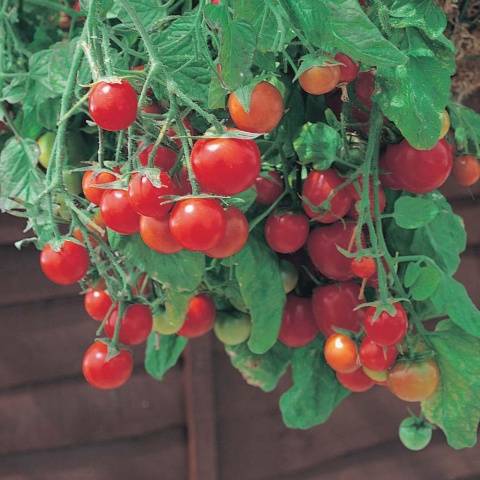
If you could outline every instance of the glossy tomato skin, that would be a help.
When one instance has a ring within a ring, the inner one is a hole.
[[[278,339],[286,346],[296,348],[307,345],[315,339],[318,333],[313,314],[312,309],[311,299],[299,297],[293,294],[288,294],[285,306]]]
[[[469,187],[476,183],[480,178],[480,164],[476,157],[469,155],[464,155],[456,158],[453,164],[453,168],[452,172],[453,176],[458,184],[465,187]]]
[[[129,183],[128,192],[129,200],[131,205],[136,212],[141,215],[157,218],[164,218],[173,207],[173,203],[165,203],[171,199],[170,197],[177,194],[177,189],[175,184],[167,172],[161,171],[159,175],[159,179],[160,187],[155,186],[146,175],[139,173],[134,173],[131,178]]]
[[[318,222],[323,223],[333,223],[345,216],[350,209],[352,204],[352,199],[350,193],[347,188],[337,191],[332,197],[332,192],[339,187],[343,182],[340,176],[332,169],[321,171],[311,171],[308,175],[303,184],[302,194],[303,200],[303,208],[308,216]],[[310,205],[322,208],[322,211],[315,211]],[[321,206],[328,198],[329,206]]]
[[[364,315],[364,310],[360,309],[354,310],[361,303],[358,298],[360,293],[360,286],[353,282],[345,282],[316,287],[313,292],[312,301],[313,311],[317,325],[319,329],[325,337],[329,337],[335,333],[335,328],[359,332],[362,326]]]
[[[85,196],[90,202],[96,205],[100,205],[103,195],[108,189],[97,187],[100,185],[114,182],[117,178],[115,174],[113,173],[103,171],[99,172],[88,170],[84,172],[82,180],[82,189]]]
[[[430,192],[440,187],[446,180],[450,174],[453,164],[453,156],[451,148],[447,141],[442,139],[431,150],[418,150],[409,145],[407,141],[403,140],[398,147],[394,148],[388,146],[383,156],[382,168],[384,166],[386,173],[391,173],[398,183],[401,189],[411,193],[421,194]]]
[[[194,251],[207,251],[217,246],[225,234],[226,228],[226,218],[225,213],[219,202],[215,199],[193,198],[178,202],[172,211],[170,217],[170,230],[175,239],[185,248]]]
[[[339,83],[349,83],[356,79],[359,71],[359,65],[352,60],[349,56],[341,53],[335,54],[335,61],[342,63],[339,66],[340,70],[340,74]]]
[[[284,108],[283,98],[278,89],[270,83],[264,81],[257,84],[252,91],[249,109],[247,113],[243,107],[235,93],[230,94],[228,100],[228,109],[231,117],[236,127],[241,130],[254,133],[267,133],[273,130],[278,124],[283,116]]]
[[[324,355],[327,363],[334,371],[341,373],[352,373],[360,367],[358,356],[357,346],[353,340],[347,336],[339,333],[336,333],[328,337],[324,347]]]
[[[356,393],[361,393],[367,391],[372,388],[375,384],[375,382],[365,374],[361,368],[360,368],[351,373],[336,373],[337,379],[339,383],[349,390]]]
[[[131,353],[126,350],[120,350],[119,354],[107,361],[108,348],[106,344],[101,342],[95,342],[86,351],[83,358],[82,369],[84,377],[90,385],[98,389],[115,389],[125,384],[132,374],[133,368],[133,358]]]
[[[177,154],[171,149],[163,146],[159,146],[156,151],[154,158],[154,166],[164,171],[169,171],[176,164],[177,158]],[[148,160],[149,156],[153,149],[153,144],[151,144],[146,147],[141,149],[139,156],[140,164],[145,167],[149,166],[148,165]]]
[[[127,128],[135,121],[137,112],[138,103],[137,94],[131,85],[127,80],[121,80],[121,83],[110,83],[102,81],[95,84],[90,91],[89,98],[89,114],[98,126],[108,131],[119,131]]]
[[[343,223],[339,222],[334,224],[322,227],[318,227],[311,232],[307,241],[307,249],[309,256],[317,270],[329,279],[343,281],[353,278],[354,276],[351,270],[351,259],[343,255],[337,248],[337,246],[347,250],[349,246],[351,239],[355,232],[355,224],[349,222]],[[353,254],[356,250],[354,245],[351,250]]]
[[[382,347],[374,342],[366,336],[364,337],[360,346],[359,353],[361,364],[368,369],[379,372],[387,370],[394,364],[399,352],[394,345],[386,347]]]
[[[440,373],[437,364],[432,358],[421,362],[412,363],[404,362],[398,362],[389,373],[387,381],[387,386],[391,392],[399,398],[405,401],[412,402],[422,401],[427,399],[434,394],[437,389],[440,382]]]
[[[206,294],[200,294],[195,296],[190,300],[185,320],[182,326],[178,332],[178,335],[188,338],[195,338],[203,335],[210,331],[214,326],[216,315],[216,310],[215,305],[211,297]]]
[[[179,252],[183,248],[180,244],[173,236],[170,230],[169,222],[169,218],[167,217],[160,219],[152,217],[142,216],[140,219],[140,235],[145,244],[151,249],[163,254],[171,254]]]
[[[408,318],[403,306],[399,303],[393,304],[396,313],[392,316],[386,311],[381,312],[379,316],[375,319],[376,307],[369,307],[366,309],[364,323],[365,332],[370,339],[379,345],[387,347],[398,343],[402,341],[406,334],[408,329]]]
[[[100,206],[102,217],[104,220],[106,226],[117,233],[128,235],[138,232],[139,228],[140,216],[132,207],[126,190],[108,190],[103,196]]]
[[[206,251],[205,254],[212,258],[227,258],[239,252],[245,245],[248,239],[249,231],[249,226],[248,221],[242,211],[237,208],[232,206],[225,210],[226,228],[224,235],[216,246]]]
[[[82,279],[85,275],[89,266],[89,259],[88,252],[84,246],[69,240],[65,240],[60,247],[60,251],[55,251],[50,244],[46,244],[43,248],[40,255],[40,265],[43,272],[49,280],[60,285],[67,285],[72,284]]]
[[[127,306],[122,317],[119,335],[119,341],[126,345],[138,345],[144,343],[147,339],[152,329],[153,321],[151,311],[147,305],[135,304]],[[118,318],[118,309],[116,308],[109,317],[105,325],[105,333],[109,338],[113,338],[115,328]]]
[[[351,267],[352,269],[352,273],[357,277],[363,279],[367,279],[371,277],[376,273],[377,269],[375,259],[371,257],[360,257],[362,258],[353,259]]]
[[[256,202],[261,205],[270,205],[274,203],[283,192],[284,186],[281,175],[275,171],[271,171],[257,177],[255,181],[255,188],[257,193]]]
[[[254,140],[245,140],[234,138],[215,138],[198,140],[192,149],[191,158],[193,171],[198,182],[203,191],[220,195],[234,195],[243,191],[254,185],[256,179],[260,172],[260,151]]]
[[[307,217],[302,214],[291,212],[278,212],[270,215],[266,221],[264,231],[266,240],[271,249],[279,253],[292,253],[300,249],[305,243],[307,239],[309,231],[309,222]]]
[[[334,89],[340,81],[340,66],[336,65],[331,65],[329,66],[314,66],[300,75],[299,82],[303,90],[308,93],[314,95],[319,95],[327,93]]]
[[[105,318],[111,307],[113,302],[109,294],[105,289],[97,288],[89,288],[84,297],[84,306],[86,311],[90,317],[97,321],[101,321]]]

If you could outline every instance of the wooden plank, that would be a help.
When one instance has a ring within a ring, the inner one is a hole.
[[[11,215],[5,214],[0,214],[0,245],[13,245],[16,241],[30,235],[28,234],[32,232],[23,233],[24,227],[25,229],[26,220],[22,218],[15,217]]]
[[[217,480],[218,474],[217,441],[216,428],[216,411],[214,385],[214,374],[212,362],[212,335],[207,335],[190,342],[184,355],[184,375],[185,395],[188,436],[189,480]]]
[[[440,192],[444,195],[450,200],[462,198],[473,199],[480,200],[480,182],[478,182],[471,187],[465,187],[459,186],[456,182],[453,177],[449,177],[445,184],[441,187]]]
[[[480,252],[478,248],[474,249],[469,249],[462,255],[459,269],[455,276],[466,288],[473,301],[480,307]]]
[[[142,371],[134,374],[127,384],[120,389],[111,391],[99,391],[88,386],[83,379],[66,381],[37,387],[20,389],[0,394],[0,455],[10,453],[71,446],[132,436],[156,431],[169,427],[183,425],[185,421],[181,375],[181,368],[174,368],[162,383],[155,381]]]
[[[102,480],[122,479],[151,480],[158,477],[164,480],[187,480],[186,444],[185,429],[181,427],[176,427],[149,434],[118,441],[87,445],[76,448],[68,448],[4,457],[0,459],[0,479],[7,480]]]
[[[467,241],[469,246],[475,246],[480,245],[480,223],[478,219],[480,215],[480,200],[476,203],[469,200],[465,201],[459,201],[452,203],[453,211],[462,217],[464,221],[467,234]]]

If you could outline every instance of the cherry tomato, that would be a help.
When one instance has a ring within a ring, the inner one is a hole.
[[[170,177],[168,173],[160,170],[159,179],[160,186],[155,186],[148,177],[147,175],[139,173],[134,173],[130,180],[128,190],[128,195],[130,203],[133,208],[138,214],[158,218],[164,218],[173,207],[173,203],[164,203],[169,201],[171,196],[176,195],[177,189],[175,184]]]
[[[138,345],[144,343],[147,339],[152,329],[153,321],[151,311],[148,306],[139,304],[134,304],[128,306],[125,310],[122,317],[119,335],[119,341],[124,344],[129,345]],[[113,338],[115,328],[118,318],[118,308],[115,308],[109,317],[105,325],[105,333],[109,338]]]
[[[167,130],[166,134],[176,145],[180,150],[182,147],[182,143],[181,138],[177,135],[180,135],[177,133],[177,129],[178,128],[172,127]],[[183,125],[186,130],[187,135],[193,136],[195,135],[195,131],[192,126],[188,118],[186,117],[182,119],[182,121]]]
[[[384,187],[389,188],[393,190],[402,190],[401,180],[395,175],[393,173],[387,165],[385,156],[382,156],[379,161],[380,173],[380,179],[381,183]],[[388,147],[390,155],[396,155],[396,151],[398,151],[400,144],[396,145],[391,145]]]
[[[101,215],[101,212],[98,210],[92,217],[86,228],[89,232],[94,232],[98,235],[105,241],[107,240],[105,229],[105,224]],[[86,243],[82,232],[78,226],[72,232],[73,237],[77,239],[80,243]],[[88,235],[88,239],[92,247],[96,247],[98,243],[97,242],[93,235]],[[104,233],[100,233],[96,227],[99,227]]]
[[[363,257],[357,258],[352,260],[351,269],[352,267],[352,272],[355,276],[363,279],[367,279],[371,277],[375,274],[377,269],[375,259],[371,257]]]
[[[176,163],[177,159],[177,155],[174,151],[169,148],[163,146],[159,146],[155,154],[154,159],[154,166],[160,169],[168,172]],[[153,148],[153,144],[151,144],[141,150],[139,154],[139,158],[141,166],[148,167],[148,159],[151,152]]]
[[[228,100],[228,109],[231,117],[236,127],[244,131],[256,133],[267,133],[273,130],[278,124],[283,116],[284,108],[283,98],[278,89],[270,83],[264,81],[257,84],[252,91],[248,113],[244,108],[235,93],[230,94]]]
[[[103,196],[107,189],[98,187],[101,185],[114,182],[117,178],[115,174],[110,172],[102,171],[97,172],[92,170],[88,170],[83,173],[82,186],[83,192],[86,198],[92,203],[96,205],[100,205]]]
[[[398,362],[392,369],[389,374],[387,381],[387,385],[390,391],[399,398],[405,401],[414,402],[426,400],[437,391],[440,380],[440,373],[437,364],[433,359],[413,363],[403,362]]]
[[[343,255],[338,249],[338,247],[348,250],[349,245],[352,237],[355,233],[355,224],[347,222],[343,224],[339,222],[328,226],[316,228],[311,232],[307,241],[307,249],[309,256],[317,270],[329,279],[344,281],[353,278],[353,274],[351,270],[351,259]],[[354,244],[350,251],[355,254],[356,248]]]
[[[214,325],[216,317],[216,310],[215,305],[211,297],[206,294],[200,294],[195,296],[190,300],[185,320],[182,326],[178,332],[178,335],[188,338],[194,338],[204,335],[212,329]]]
[[[140,221],[140,235],[145,244],[150,248],[162,254],[172,254],[182,250],[182,246],[179,243],[173,236],[170,230],[168,217],[160,219],[152,218],[154,217],[141,216]]]
[[[372,105],[372,100],[371,98],[375,90],[375,72],[370,71],[359,73],[355,83],[355,91],[357,100],[368,110],[370,110]]]
[[[378,371],[372,370],[364,366],[362,366],[363,372],[370,378],[378,385],[386,386],[386,383],[388,375],[388,371]]]
[[[148,103],[142,107],[142,112],[149,114],[153,114],[158,115],[162,113],[162,110],[159,104],[155,102],[150,102]]]
[[[423,420],[413,417],[408,417],[401,422],[399,428],[399,437],[403,445],[410,450],[415,451],[419,451],[425,448],[430,442],[432,438],[432,426]]]
[[[213,199],[197,198],[191,198],[177,203],[170,215],[170,231],[174,237],[184,248],[195,251],[207,251],[217,246],[225,234],[227,221],[225,213],[219,202]]]
[[[102,217],[107,227],[118,233],[129,235],[138,232],[139,228],[140,217],[138,213],[134,210],[129,201],[127,190],[109,190],[104,193],[100,206]]]
[[[359,353],[360,359],[362,366],[374,371],[384,371],[390,368],[395,362],[398,355],[398,351],[394,345],[386,347],[383,347],[377,344],[368,337],[364,337],[360,346]]]
[[[299,82],[303,90],[308,93],[314,95],[319,95],[327,93],[334,89],[340,81],[341,71],[339,65],[326,65],[324,66],[313,66],[300,75]]]
[[[353,61],[350,57],[341,53],[335,55],[334,59],[342,64],[339,66],[340,70],[340,74],[339,83],[349,83],[357,78],[359,70],[359,65]]]
[[[336,376],[339,383],[349,390],[353,392],[359,393],[367,391],[372,388],[375,384],[375,382],[365,374],[361,368],[360,368],[351,373],[343,373],[337,372]]]
[[[89,316],[95,320],[101,321],[105,318],[111,307],[113,302],[109,294],[105,289],[93,288],[89,288],[84,297],[84,305],[85,309]]]
[[[214,138],[198,140],[192,149],[191,160],[194,173],[199,184],[203,191],[220,195],[234,195],[243,191],[254,185],[256,178],[260,171],[260,150],[254,141],[231,138]]]
[[[67,14],[65,12],[59,12],[58,25],[62,30],[69,30],[69,29],[71,25],[71,17]]]
[[[302,298],[292,294],[288,294],[283,314],[282,322],[278,338],[284,344],[289,347],[302,347],[308,344],[314,340],[318,334],[318,330],[316,326],[312,310],[311,298]]]
[[[278,212],[270,215],[266,222],[264,231],[266,240],[271,249],[279,253],[292,253],[300,249],[305,243],[307,239],[309,231],[309,224],[308,219],[305,215],[291,212]]]
[[[344,373],[351,373],[360,368],[357,347],[354,341],[348,336],[341,334],[334,334],[329,336],[326,342],[325,341],[324,352],[325,360],[330,367],[337,372]]]
[[[456,158],[453,165],[453,176],[458,184],[465,187],[469,187],[475,184],[479,180],[480,176],[480,164],[478,160],[474,156],[470,155],[465,155]]]
[[[382,165],[385,169],[387,174],[391,173],[402,189],[412,193],[420,194],[430,192],[440,187],[447,179],[452,169],[453,161],[453,155],[450,145],[443,139],[438,142],[431,150],[418,150],[409,145],[407,141],[403,140],[398,146],[388,146],[383,156],[383,161]]]
[[[38,146],[39,150],[38,162],[46,169],[48,166],[55,139],[55,133],[51,132],[47,132],[38,138],[36,142]]]
[[[119,131],[127,128],[135,121],[137,112],[138,103],[137,94],[131,85],[126,79],[119,82],[112,83],[101,81],[95,84],[90,91],[89,98],[89,112],[91,117],[98,126],[108,131]]]
[[[336,333],[335,328],[359,332],[363,323],[364,315],[364,310],[355,308],[361,303],[359,299],[360,287],[356,283],[350,282],[343,282],[334,284],[316,287],[313,292],[312,301],[313,311],[318,328],[326,338]]]
[[[86,351],[83,358],[82,367],[83,374],[88,383],[94,387],[100,389],[113,389],[122,386],[130,377],[133,370],[133,358],[130,352],[122,349],[117,355],[107,360],[108,348],[106,344],[102,342],[94,342]]]
[[[333,223],[345,216],[351,207],[352,203],[352,199],[349,191],[346,187],[334,193],[334,190],[338,189],[343,182],[342,178],[332,169],[321,171],[311,171],[304,182],[302,191],[303,203],[303,207],[308,216],[321,223]]]
[[[353,204],[349,212],[349,216],[356,219],[359,217],[359,213],[361,197],[363,189],[363,178],[358,178],[351,186],[349,192],[353,201]],[[370,213],[373,219],[375,218],[374,188],[373,184],[373,180],[370,180],[369,191]],[[386,196],[383,189],[379,184],[378,189],[378,195],[379,209],[381,214],[385,210],[386,204]]]
[[[281,275],[285,293],[289,293],[294,290],[297,285],[299,278],[299,274],[297,268],[290,262],[286,260],[282,259],[279,264],[280,266]]]
[[[280,174],[275,171],[271,171],[257,177],[255,181],[255,188],[257,193],[256,202],[262,205],[270,205],[274,203],[282,193],[284,189],[283,181]]]
[[[251,329],[251,321],[250,316],[244,313],[237,312],[235,313],[230,312],[228,313],[223,312],[218,314],[214,326],[214,333],[219,340],[226,345],[238,345],[246,341],[250,337]]]
[[[248,239],[249,231],[249,224],[244,214],[237,207],[230,207],[225,210],[226,229],[224,235],[216,246],[206,251],[205,254],[213,258],[225,258],[233,255],[239,252],[245,245]]]
[[[86,248],[70,240],[65,240],[61,245],[59,250],[55,251],[50,244],[46,244],[41,251],[40,260],[40,265],[43,272],[48,279],[55,283],[62,285],[67,285],[72,284],[82,279],[85,275],[89,266],[89,256]]]
[[[408,318],[403,306],[399,303],[393,304],[396,313],[392,316],[386,311],[381,312],[379,316],[375,319],[376,307],[369,307],[366,309],[364,323],[365,332],[370,339],[381,346],[387,346],[394,345],[402,341],[408,329]]]
[[[190,195],[192,192],[192,188],[191,184],[189,180],[188,173],[186,167],[182,167],[179,173],[175,176],[175,180],[177,185],[178,194],[181,196]]]
[[[444,138],[447,134],[451,126],[450,117],[447,111],[443,111],[441,115],[442,125],[440,134],[439,139],[440,139]]]

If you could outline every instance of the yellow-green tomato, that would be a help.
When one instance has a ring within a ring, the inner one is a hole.
[[[48,166],[55,138],[55,134],[52,132],[47,132],[41,136],[37,139],[37,143],[39,150],[39,155],[38,160],[41,165],[45,168],[49,167]]]
[[[298,271],[294,265],[290,262],[286,260],[280,260],[280,267],[282,279],[283,284],[285,293],[289,293],[294,290],[298,282],[299,276]]]
[[[82,172],[67,171],[63,171],[63,180],[66,190],[70,193],[74,195],[79,195],[82,191]]]
[[[182,326],[183,322],[179,323],[172,320],[171,315],[168,315],[168,312],[164,310],[154,313],[153,318],[153,330],[160,334],[167,335],[171,335],[179,331]]]
[[[215,321],[214,330],[215,334],[220,341],[226,345],[237,345],[243,343],[249,338],[251,331],[251,321],[249,315],[239,312],[219,312]]]

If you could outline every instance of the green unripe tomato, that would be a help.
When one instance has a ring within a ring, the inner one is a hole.
[[[430,443],[432,436],[432,429],[431,425],[414,417],[408,417],[402,421],[399,427],[399,437],[403,445],[407,448],[413,451],[418,451],[423,449]]]
[[[37,139],[37,143],[39,150],[39,155],[38,160],[41,165],[46,169],[48,166],[55,139],[55,134],[52,132],[47,132],[41,136]]]
[[[386,371],[375,371],[370,369],[366,367],[362,367],[363,370],[365,374],[366,375],[373,380],[378,383],[382,383],[387,381],[388,376],[388,372]]]
[[[154,313],[153,318],[153,330],[163,335],[170,335],[174,334],[179,331],[182,326],[183,322],[178,322],[172,321],[171,317],[167,311],[163,310]]]
[[[298,270],[296,268],[292,263],[286,260],[280,260],[280,267],[282,279],[283,284],[285,293],[289,293],[294,290],[298,282],[299,276]]]
[[[231,346],[240,344],[244,342],[249,338],[251,331],[251,323],[250,316],[239,312],[219,312],[217,316],[214,327],[215,334],[220,341],[226,345],[231,345]]]
[[[66,189],[70,194],[77,195],[81,194],[82,188],[82,172],[67,171],[63,171],[63,181]]]

